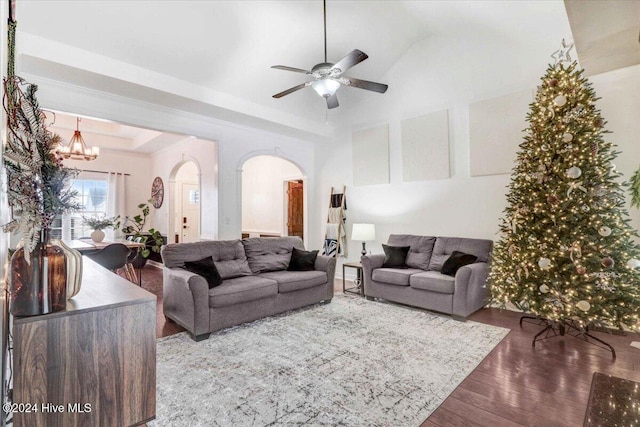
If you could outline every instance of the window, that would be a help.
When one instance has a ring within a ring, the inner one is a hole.
[[[56,218],[53,223],[51,229],[51,237],[71,240],[89,236],[92,231],[90,227],[83,225],[83,217],[90,217],[94,216],[103,217],[107,217],[107,189],[108,187],[106,179],[94,178],[87,179],[77,179],[73,181],[72,186],[78,193],[78,201],[82,207],[81,211],[63,215]]]

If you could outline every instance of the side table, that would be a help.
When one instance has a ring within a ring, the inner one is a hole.
[[[362,296],[364,296],[363,272],[363,268],[361,262],[349,262],[342,265],[343,275],[342,281],[343,289],[343,293],[350,293]],[[346,288],[345,270],[347,267],[356,269],[356,278],[354,281],[354,287]]]

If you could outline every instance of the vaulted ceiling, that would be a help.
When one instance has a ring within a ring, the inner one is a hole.
[[[249,116],[320,132],[325,121],[344,116],[363,103],[384,103],[384,95],[352,88],[339,89],[341,108],[327,112],[325,102],[309,88],[280,99],[273,99],[271,95],[307,80],[306,75],[271,69],[272,65],[279,64],[308,69],[323,60],[323,32],[322,1],[187,1],[52,1],[18,1],[18,52],[23,54],[18,63],[26,73],[128,96],[155,98],[141,90],[147,83],[157,91],[167,90],[164,98],[185,109],[191,108],[199,114],[217,115],[226,120],[247,120]],[[355,48],[367,53],[369,58],[345,74],[358,78],[384,82],[386,74],[414,44],[427,38],[467,40],[485,39],[496,47],[526,56],[529,47],[539,42],[541,32],[567,17],[562,1],[368,1],[328,0],[327,5],[328,61],[335,62]],[[451,58],[452,66],[464,66],[464,58]]]

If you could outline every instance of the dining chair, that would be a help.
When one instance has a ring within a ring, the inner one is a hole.
[[[137,281],[132,275],[131,268],[129,268],[129,256],[131,251],[124,244],[118,243],[113,243],[95,252],[86,254],[86,256],[110,271],[115,272],[120,269],[124,268],[127,279],[133,282]]]

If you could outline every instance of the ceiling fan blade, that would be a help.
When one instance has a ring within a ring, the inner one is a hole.
[[[361,51],[357,49],[355,49],[331,67],[331,71],[337,75],[344,73],[345,71],[349,69],[368,58],[368,55]]]
[[[306,74],[312,74],[312,72],[310,71],[298,68],[291,67],[280,65],[276,65],[271,67],[272,69],[276,69],[295,72]]]
[[[357,79],[350,77],[342,77],[337,79],[341,84],[354,87],[368,90],[380,93],[385,93],[388,88],[388,85],[369,81]]]
[[[286,95],[287,95],[311,85],[311,82],[306,82],[288,89],[277,94],[273,95],[273,98],[280,98]]]
[[[328,109],[338,108],[339,104],[336,92],[334,94],[326,98],[327,105]]]

